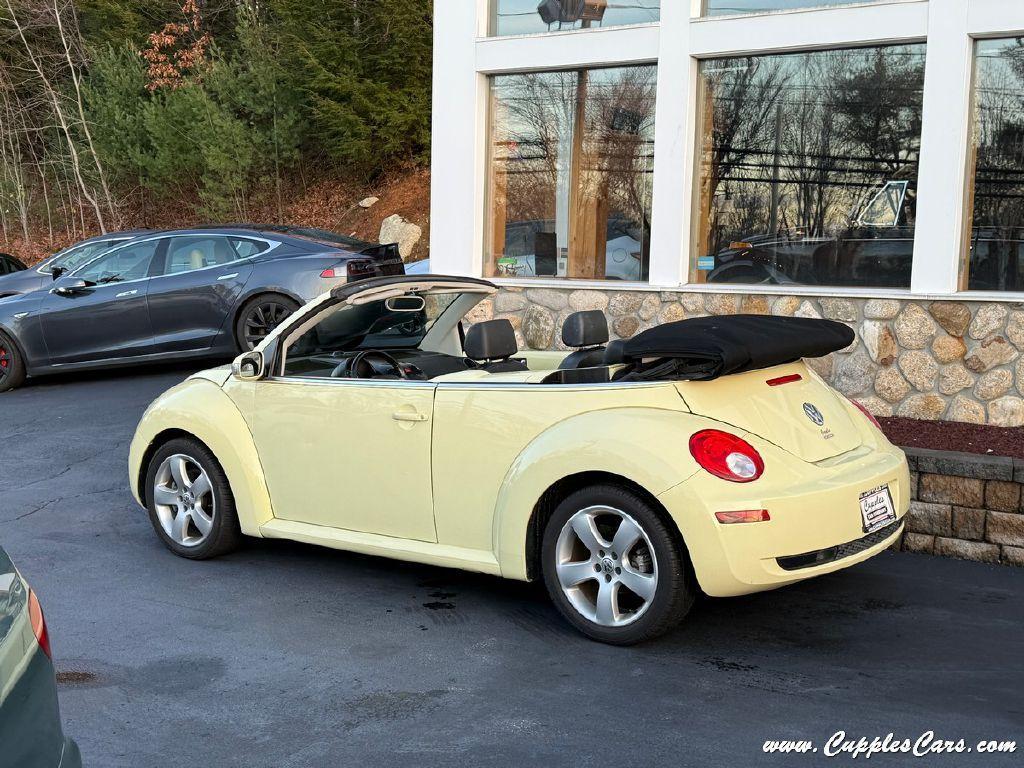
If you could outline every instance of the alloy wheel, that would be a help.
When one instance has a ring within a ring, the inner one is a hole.
[[[269,300],[255,305],[247,312],[243,326],[245,341],[250,351],[260,343],[279,325],[292,314],[291,308],[277,301]]]
[[[588,507],[577,512],[564,524],[557,541],[555,569],[559,584],[567,600],[582,617],[601,626],[619,627],[631,624],[646,612],[656,594],[658,582],[657,562],[650,539],[635,519],[621,510],[602,505]]]
[[[182,454],[174,454],[163,461],[157,471],[154,479],[153,498],[157,517],[166,535],[177,544],[187,547],[194,547],[203,543],[212,531],[216,512],[216,501],[209,476],[195,458]]]

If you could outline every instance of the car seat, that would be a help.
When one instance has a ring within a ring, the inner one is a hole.
[[[562,327],[562,341],[568,347],[577,349],[563,360],[559,366],[560,369],[584,368],[602,365],[604,361],[605,345],[609,339],[609,331],[606,316],[599,310],[575,312],[567,317]]]
[[[513,326],[507,319],[496,319],[475,324],[467,331],[464,343],[465,356],[474,363],[477,368],[493,373],[529,370],[524,361],[511,358],[519,351]]]

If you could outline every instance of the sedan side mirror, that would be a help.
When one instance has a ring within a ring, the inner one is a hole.
[[[55,266],[50,270],[51,278],[55,281],[65,274],[65,268],[60,266]]]
[[[78,295],[87,291],[91,286],[86,280],[75,280],[52,289],[52,293],[65,297]]]
[[[235,377],[244,381],[256,381],[264,378],[265,372],[265,362],[263,354],[257,351],[251,351],[242,354],[233,361],[232,368],[232,372]]]

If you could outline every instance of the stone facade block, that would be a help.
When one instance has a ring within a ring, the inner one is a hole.
[[[1020,567],[1024,567],[1024,548],[1020,547],[1003,546],[1001,549],[1001,561],[1005,564]]]
[[[1017,547],[1024,547],[1024,515],[1013,513],[990,511],[987,516],[985,537],[987,541],[994,543]]]
[[[970,542],[952,538],[936,537],[934,549],[934,554],[952,558],[991,563],[998,563],[1000,559],[1000,549],[998,545],[979,542]]]
[[[985,508],[992,510],[1006,512],[1018,512],[1021,508],[1021,488],[1018,483],[1010,481],[989,480],[986,484],[985,493]]]
[[[932,316],[946,332],[952,336],[961,337],[965,334],[972,318],[970,309],[961,302],[943,301],[935,301],[929,307],[929,312]]]
[[[947,504],[937,504],[918,501],[911,501],[906,523],[906,531],[914,533],[948,536],[952,535],[952,527],[951,506]]]
[[[974,509],[962,507],[952,507],[952,533],[953,537],[966,540],[979,541],[984,540],[985,526],[987,511],[983,509]]]
[[[921,474],[919,486],[919,496],[922,501],[940,504],[947,504],[968,507],[979,508],[983,506],[984,496],[984,482],[979,479],[968,477],[959,477],[947,475]]]
[[[933,554],[935,541],[935,536],[908,532],[903,536],[903,547],[905,551],[915,552],[927,554]]]

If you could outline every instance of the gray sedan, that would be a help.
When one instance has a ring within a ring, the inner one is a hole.
[[[81,759],[75,742],[63,735],[59,711],[54,668],[51,659],[48,631],[38,599],[28,587],[4,550],[0,547],[0,768],[81,768]]]
[[[252,348],[301,305],[345,281],[404,272],[397,245],[373,245],[324,231],[285,227],[251,226],[247,227],[216,227],[151,233],[110,248],[70,273],[52,281],[50,289],[0,299],[0,393],[19,385],[27,375],[41,375],[71,370],[120,366],[163,360],[230,356]]]

